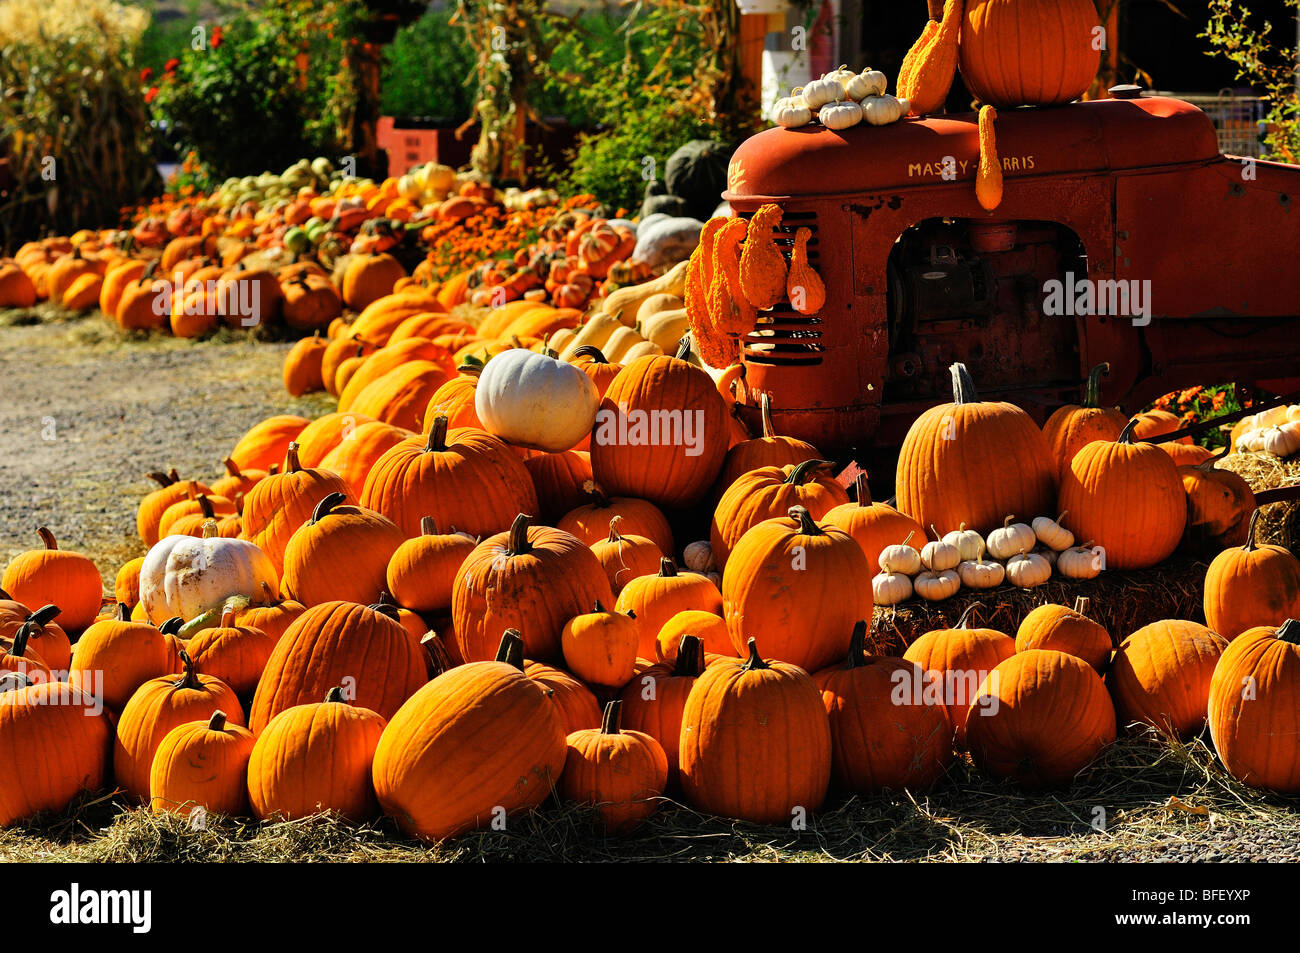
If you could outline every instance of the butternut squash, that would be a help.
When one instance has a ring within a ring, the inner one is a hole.
[[[684,308],[684,301],[680,296],[662,293],[649,296],[640,306],[635,317],[635,324],[646,324],[656,313]]]
[[[628,327],[633,326],[639,309],[646,299],[657,294],[668,294],[681,297],[685,294],[686,275],[690,259],[678,263],[662,276],[640,284],[618,289],[602,300],[602,314],[612,316]]]
[[[644,340],[635,344],[622,355],[622,363],[626,364],[642,356],[658,356],[665,353],[676,353],[676,344],[671,352],[661,348],[653,342]]]
[[[607,339],[602,348],[607,360],[612,364],[623,364],[623,354],[634,345],[645,340],[634,328],[619,326]]]
[[[641,333],[645,339],[652,342],[666,353],[674,352],[680,339],[690,331],[690,325],[686,309],[679,309],[658,312],[640,324]]]
[[[563,353],[570,343],[577,337],[578,331],[573,328],[562,328],[550,336],[547,341],[549,347],[559,353]]]
[[[578,347],[589,345],[603,349],[608,338],[618,329],[624,325],[617,316],[605,313],[597,313],[591,317],[579,328],[577,333],[561,353],[561,359],[567,361]]]

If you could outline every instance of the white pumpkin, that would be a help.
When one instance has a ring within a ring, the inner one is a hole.
[[[176,616],[189,620],[220,605],[232,595],[273,599],[279,596],[278,575],[269,557],[255,544],[246,540],[217,537],[216,521],[208,521],[203,528],[203,537],[173,535],[164,538],[154,545],[145,556],[140,572],[140,597],[149,620],[156,624]]]
[[[937,572],[955,568],[963,560],[958,547],[939,538],[937,532],[932,525],[930,530],[935,533],[936,539],[926,543],[921,552],[921,560],[926,569]]]
[[[1264,451],[1282,458],[1290,457],[1300,451],[1300,423],[1290,422],[1263,431],[1260,440],[1260,448]]]
[[[1005,560],[1021,552],[1031,550],[1037,543],[1037,537],[1031,527],[1025,524],[1014,522],[1014,515],[1008,515],[1003,526],[992,531],[987,538],[987,552],[996,559]]]
[[[1096,578],[1102,570],[1102,563],[1097,552],[1088,544],[1072,547],[1058,554],[1056,568],[1060,575],[1071,579],[1084,580]]]
[[[847,64],[842,64],[840,67],[823,75],[823,80],[833,80],[837,82],[847,91],[847,84],[858,75],[848,68]]]
[[[1005,567],[997,561],[985,561],[981,555],[972,560],[962,560],[957,569],[961,582],[966,588],[978,590],[992,589],[1002,584],[1005,577]]]
[[[595,383],[581,368],[548,355],[516,347],[494,356],[479,375],[475,396],[475,409],[486,430],[514,445],[550,452],[569,450],[592,430],[599,404],[599,394]]]
[[[683,562],[687,569],[698,572],[705,573],[717,572],[718,568],[711,546],[708,540],[693,542],[686,546],[683,553]],[[614,519],[621,519],[619,516]]]
[[[959,591],[961,584],[960,577],[956,571],[949,569],[938,573],[930,571],[920,573],[914,581],[914,589],[916,594],[929,601],[938,601],[949,598]]]
[[[872,579],[873,598],[876,605],[895,605],[908,599],[913,595],[913,585],[910,577],[900,572],[881,572]]]
[[[881,552],[878,560],[880,571],[888,573],[902,573],[912,577],[922,569],[921,557],[919,552],[908,544],[915,532],[909,532],[903,543],[887,546]]]
[[[1042,546],[1038,546],[1032,552],[1041,556],[1048,561],[1049,565],[1053,566],[1057,563],[1059,556],[1059,552],[1048,547]]]
[[[828,128],[837,131],[849,128],[860,123],[863,118],[863,111],[860,105],[852,101],[835,101],[823,106],[819,112],[818,117],[821,123]]]
[[[777,100],[772,109],[772,117],[774,122],[783,127],[790,128],[795,128],[807,125],[811,122],[813,115],[812,111],[804,101],[801,95],[793,95]]]
[[[893,123],[906,116],[911,107],[908,99],[899,99],[891,95],[868,96],[861,103],[864,121],[874,126],[880,126]]]
[[[883,72],[869,68],[845,81],[841,81],[846,93],[850,98],[860,102],[868,97],[884,95],[887,85],[887,78]]]
[[[984,538],[977,530],[966,530],[966,523],[962,522],[957,530],[953,530],[943,536],[943,541],[956,547],[962,561],[970,561],[979,559],[985,552],[986,546]]]
[[[1045,557],[1037,553],[1023,552],[1008,559],[1006,566],[1006,577],[1012,584],[1025,589],[1031,589],[1043,584],[1051,578],[1052,566]]]
[[[1063,512],[1054,520],[1043,516],[1037,517],[1032,521],[1031,526],[1037,540],[1050,549],[1057,552],[1067,549],[1073,545],[1075,541],[1074,534],[1059,523],[1067,513]]]
[[[803,88],[802,96],[805,102],[810,109],[817,111],[827,104],[845,99],[845,92],[842,85],[836,80],[824,77],[810,82]]]

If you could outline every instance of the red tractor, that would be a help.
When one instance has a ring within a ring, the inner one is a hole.
[[[985,399],[1013,400],[1041,421],[1059,404],[1078,401],[1080,382],[1095,363],[1110,362],[1101,398],[1132,412],[1161,394],[1198,383],[1236,382],[1282,393],[1297,389],[1300,373],[1300,167],[1220,155],[1211,119],[1191,104],[1119,87],[1113,99],[1000,112],[995,129],[1006,188],[1001,206],[989,214],[977,203],[973,181],[978,162],[977,116],[971,113],[833,131],[819,126],[764,131],[739,146],[730,163],[726,198],[743,217],[767,202],[781,205],[787,245],[797,227],[811,228],[810,259],[828,288],[822,311],[805,317],[785,303],[761,314],[743,343],[744,376],[737,386],[742,417],[756,425],[760,391],[770,393],[776,429],[843,458],[897,445],[922,409],[950,399],[948,365],[966,362]]]

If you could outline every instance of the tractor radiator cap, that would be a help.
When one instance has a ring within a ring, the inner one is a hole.
[[[1108,91],[1111,97],[1117,99],[1132,99],[1141,98],[1142,86],[1131,84],[1124,84],[1111,87]]]

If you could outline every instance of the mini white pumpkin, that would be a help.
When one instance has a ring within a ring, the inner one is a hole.
[[[1268,429],[1262,432],[1260,440],[1260,449],[1281,458],[1289,457],[1300,451],[1300,423],[1290,422]]]
[[[571,448],[591,432],[600,401],[596,384],[580,367],[524,348],[515,348],[499,353],[488,361],[479,376],[475,394],[475,409],[486,430],[514,445],[557,453]]]
[[[798,88],[790,96],[779,99],[773,106],[772,115],[773,121],[782,127],[793,128],[804,126],[811,122],[813,114],[801,95],[803,88]]]
[[[1066,578],[1084,580],[1096,578],[1102,570],[1102,560],[1089,542],[1083,545],[1069,548],[1058,554],[1056,565],[1057,571]]]
[[[837,80],[824,77],[817,80],[813,80],[804,87],[802,94],[804,101],[810,109],[816,111],[828,104],[845,100],[845,92],[843,87]]]
[[[683,551],[683,562],[687,569],[698,572],[705,573],[717,572],[718,568],[709,540],[689,543]]]
[[[1042,546],[1037,546],[1032,552],[1041,556],[1048,561],[1050,565],[1055,566],[1058,560],[1059,552],[1048,547]]]
[[[1000,562],[984,560],[981,555],[973,559],[963,560],[959,565],[957,570],[962,583],[966,588],[978,590],[992,589],[1002,584],[1005,578],[1005,568]]]
[[[932,525],[931,530],[937,538],[926,543],[921,552],[921,560],[926,569],[937,572],[955,568],[962,560],[961,552],[957,546],[942,539]]]
[[[868,96],[862,101],[863,119],[871,125],[876,126],[891,124],[906,116],[911,107],[908,99],[899,99],[891,95]]]
[[[887,78],[883,72],[869,68],[845,81],[841,81],[846,93],[850,98],[860,102],[868,97],[884,95],[887,85]]]
[[[1025,589],[1031,589],[1043,584],[1051,578],[1052,566],[1045,557],[1037,553],[1021,552],[1007,561],[1006,568],[1006,577],[1012,584]]]
[[[1014,515],[1009,515],[1004,522],[1003,526],[992,531],[987,538],[987,552],[996,559],[1005,560],[1021,552],[1031,550],[1037,544],[1037,537],[1031,527],[1025,524],[1014,522]]]
[[[938,601],[949,598],[957,593],[961,586],[961,579],[956,571],[950,569],[939,572],[926,571],[919,574],[914,581],[914,589],[916,594],[929,601]]]
[[[269,557],[255,544],[246,540],[219,537],[215,520],[204,523],[202,537],[174,535],[163,538],[148,550],[140,569],[140,597],[149,620],[157,624],[176,616],[189,620],[222,604],[231,595],[279,598],[279,577]]]
[[[908,544],[915,531],[908,534],[903,543],[887,546],[882,550],[878,560],[880,571],[888,573],[902,573],[912,577],[921,570],[922,565],[920,553]]]
[[[836,69],[824,74],[822,78],[826,80],[833,80],[840,83],[841,87],[847,89],[847,83],[857,76],[846,64],[843,64]]]
[[[1067,549],[1075,543],[1074,533],[1062,526],[1060,522],[1067,513],[1063,512],[1055,520],[1044,516],[1036,517],[1030,525],[1038,541],[1048,548],[1057,552]]]
[[[874,604],[879,605],[895,605],[913,597],[913,585],[910,577],[900,572],[882,572],[873,577],[872,584]]]
[[[828,128],[837,131],[847,129],[860,123],[863,118],[863,111],[861,106],[851,100],[846,101],[834,101],[823,106],[818,113],[818,117],[821,123]]]
[[[986,547],[984,538],[977,530],[966,530],[966,523],[962,522],[957,530],[951,531],[943,536],[943,541],[955,546],[959,552],[961,560],[966,561],[976,560],[984,554]]]

